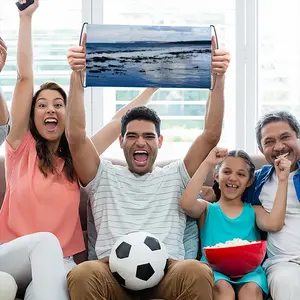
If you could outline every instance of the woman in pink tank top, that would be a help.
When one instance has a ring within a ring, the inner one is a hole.
[[[33,14],[40,2],[36,0],[25,9],[19,12],[20,19],[17,57],[18,77],[13,97],[11,112],[11,127],[6,143],[5,163],[6,167],[6,191],[0,213],[0,271],[10,274],[15,280],[19,288],[19,292],[25,291],[25,299],[55,299],[64,300],[68,299],[66,283],[66,272],[76,265],[72,256],[83,251],[85,247],[79,216],[80,190],[74,170],[68,144],[65,135],[65,117],[67,96],[63,89],[55,83],[46,83],[33,95],[34,83],[32,66],[33,62],[31,36],[31,22]],[[18,1],[22,4],[27,1]]]

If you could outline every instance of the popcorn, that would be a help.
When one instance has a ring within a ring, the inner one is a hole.
[[[205,248],[216,247],[229,247],[234,246],[245,245],[253,243],[257,242],[256,241],[250,242],[247,240],[243,240],[239,238],[235,238],[232,240],[227,241],[224,243],[217,243],[217,244],[213,246],[209,246]]]

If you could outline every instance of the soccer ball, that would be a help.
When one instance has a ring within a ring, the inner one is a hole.
[[[146,232],[132,232],[118,239],[112,249],[109,259],[109,266],[112,273],[120,285],[121,285],[128,289],[137,291],[153,287],[158,284],[165,274],[167,270],[168,253],[166,248],[163,243],[158,240],[154,235]]]

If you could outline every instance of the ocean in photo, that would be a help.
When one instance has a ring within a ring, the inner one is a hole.
[[[87,51],[86,86],[128,87],[145,87],[178,88],[211,88],[211,41],[189,41],[187,42],[151,42],[91,43],[86,43]]]

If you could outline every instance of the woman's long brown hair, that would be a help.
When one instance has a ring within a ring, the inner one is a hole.
[[[57,84],[53,82],[48,82],[41,85],[39,90],[34,94],[33,98],[30,115],[29,128],[33,137],[36,141],[36,149],[39,160],[39,168],[46,178],[49,171],[54,174],[56,171],[54,156],[50,151],[47,144],[47,140],[42,137],[39,133],[35,125],[34,120],[34,110],[37,99],[40,93],[44,90],[51,90],[59,92],[63,98],[65,104],[66,104],[67,98],[65,91]],[[69,181],[72,182],[75,180],[75,172],[73,166],[72,159],[68,143],[64,132],[62,134],[57,152],[57,156],[65,159],[64,170]]]

